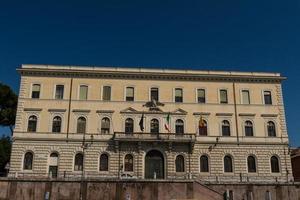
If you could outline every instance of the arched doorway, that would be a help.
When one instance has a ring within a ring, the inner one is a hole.
[[[152,150],[148,152],[145,157],[145,178],[148,179],[164,179],[164,157],[160,151],[154,150]]]

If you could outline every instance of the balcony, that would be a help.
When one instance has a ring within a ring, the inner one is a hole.
[[[131,133],[119,132],[115,132],[113,138],[114,141],[125,142],[154,142],[183,143],[193,143],[197,140],[195,134],[185,134],[165,133],[155,133],[157,134],[140,132]]]

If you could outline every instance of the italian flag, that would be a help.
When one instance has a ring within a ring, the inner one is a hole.
[[[165,119],[165,125],[164,123],[165,128],[169,133],[170,131],[170,112]]]

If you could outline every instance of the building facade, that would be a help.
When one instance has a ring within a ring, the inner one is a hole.
[[[205,182],[286,182],[292,180],[291,162],[288,149],[288,141],[281,84],[285,78],[276,73],[235,72],[129,68],[56,66],[40,65],[23,65],[19,70],[21,77],[16,125],[14,130],[10,173],[10,177],[69,178],[85,177],[92,179],[104,178],[119,179],[193,179]]]

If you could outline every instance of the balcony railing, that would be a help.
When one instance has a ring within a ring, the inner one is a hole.
[[[195,134],[186,134],[166,133],[151,133],[139,132],[131,133],[119,132],[115,132],[114,135],[113,139],[116,141],[129,141],[127,142],[134,141],[132,142],[137,141],[147,142],[145,141],[153,142],[157,141],[158,142],[177,142],[184,143],[195,142],[196,138]]]

